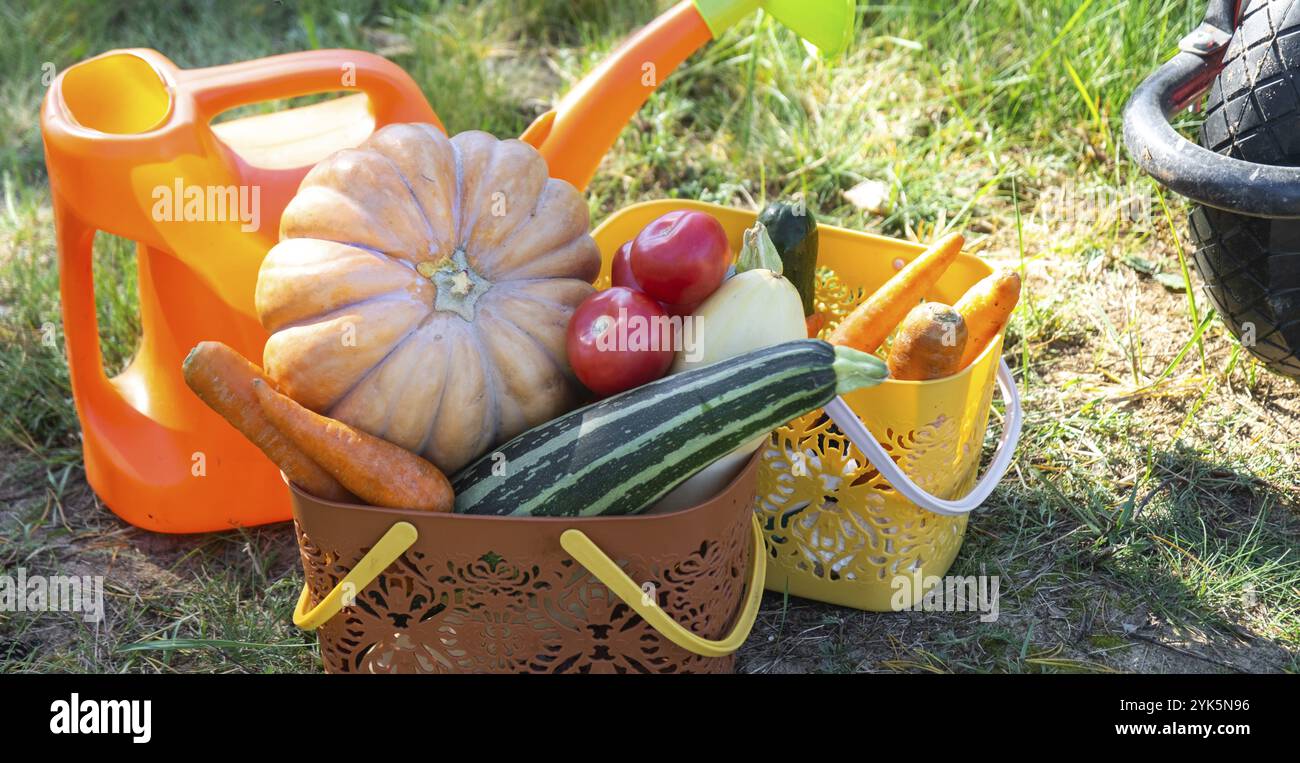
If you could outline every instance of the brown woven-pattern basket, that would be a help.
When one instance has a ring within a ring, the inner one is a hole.
[[[293,512],[306,581],[306,603],[314,607],[353,569],[376,541],[398,522],[410,522],[419,532],[414,544],[370,582],[354,592],[354,600],[319,627],[321,655],[327,673],[577,672],[628,673],[726,672],[733,669],[733,655],[706,657],[683,648],[661,633],[562,548],[560,537],[567,530],[579,530],[614,560],[651,601],[689,631],[705,639],[720,639],[737,625],[755,560],[751,512],[758,461],[756,457],[721,493],[705,503],[674,513],[625,517],[559,518],[518,518],[426,513],[347,505],[316,500],[291,485]]]

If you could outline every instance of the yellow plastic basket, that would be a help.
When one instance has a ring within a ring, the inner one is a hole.
[[[1007,469],[1020,432],[1020,403],[1009,369],[1000,360],[1001,336],[968,368],[953,377],[924,382],[890,380],[844,397],[777,430],[763,449],[755,509],[763,525],[769,557],[766,579],[767,589],[866,610],[885,611],[918,603],[935,577],[944,576],[960,548],[969,512],[983,501]],[[828,315],[827,330],[924,249],[921,245],[821,224],[819,231],[818,310]],[[712,213],[725,227],[733,249],[738,249],[743,231],[755,222],[754,212],[683,200],[663,200],[628,206],[605,220],[592,234],[604,254],[609,255],[653,219],[673,209],[696,209]],[[992,270],[985,262],[962,253],[926,297],[951,304]],[[1007,403],[1000,447],[982,480],[977,474],[995,381]],[[603,279],[607,278],[610,257],[606,255]]]

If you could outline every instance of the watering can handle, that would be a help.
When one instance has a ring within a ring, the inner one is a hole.
[[[1022,424],[1022,408],[1015,382],[1005,360],[999,360],[997,381],[1006,405],[1006,413],[998,449],[986,473],[965,497],[955,500],[941,499],[929,493],[912,481],[898,466],[842,398],[838,396],[823,409],[834,423],[863,453],[880,474],[901,495],[918,506],[933,513],[948,516],[960,516],[968,513],[983,503],[1006,472],[1020,436]]]
[[[61,195],[56,193],[53,200],[59,242],[60,296],[66,353],[71,383],[77,395],[87,394],[82,390],[94,390],[95,396],[107,393],[115,398],[116,387],[108,383],[104,371],[99,339],[93,269],[93,247],[96,228],[81,221],[71,206]],[[77,405],[86,405],[78,396]]]
[[[1222,60],[1238,18],[1237,0],[1212,0],[1205,22],[1181,41],[1180,52],[1138,86],[1123,111],[1124,141],[1131,156],[1145,172],[1174,192],[1208,206],[1249,215],[1276,218],[1300,218],[1300,171],[1293,167],[1258,164],[1221,155],[1183,137],[1170,125],[1169,118],[1186,108],[1209,87],[1222,68]]]
[[[625,127],[664,78],[701,47],[760,7],[819,47],[828,57],[840,54],[852,38],[855,9],[854,0],[682,0],[630,38],[594,70],[585,76],[555,107],[538,117],[523,133],[520,139],[536,147],[547,161],[552,177],[565,180],[581,190],[585,189],[600,162]]]
[[[220,113],[238,106],[264,101],[330,92],[353,90],[367,94],[377,124],[406,121],[428,121],[444,129],[437,117],[428,106],[418,86],[401,67],[376,54],[347,49],[330,49],[297,52],[225,65],[177,72],[178,84],[188,89],[195,100],[198,118],[204,125]]]
[[[603,551],[584,533],[574,528],[561,533],[560,546],[614,594],[640,615],[651,627],[678,646],[704,657],[720,657],[733,653],[747,638],[755,622],[763,593],[767,559],[762,530],[756,515],[751,515],[753,543],[751,574],[747,582],[746,598],[730,634],[719,640],[709,640],[692,633],[663,611],[654,600],[644,596],[641,588]],[[303,630],[316,630],[349,604],[344,599],[349,595],[354,598],[418,540],[418,530],[409,522],[397,522],[381,537],[353,568],[316,606],[309,608],[309,587],[304,584],[292,617],[295,625]]]

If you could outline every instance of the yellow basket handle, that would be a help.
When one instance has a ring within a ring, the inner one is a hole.
[[[405,521],[394,524],[362,558],[352,570],[310,611],[306,611],[310,591],[305,581],[293,615],[293,624],[304,630],[315,630],[334,616],[343,608],[345,595],[350,593],[352,597],[365,588],[385,569],[411,547],[418,539],[418,532],[414,525]]]
[[[745,641],[754,625],[762,596],[766,567],[766,555],[762,530],[757,516],[752,516],[754,551],[752,568],[745,602],[732,632],[721,640],[704,639],[686,629],[665,613],[654,600],[644,596],[643,591],[583,531],[568,529],[560,537],[561,546],[612,592],[646,620],[649,625],[678,646],[704,657],[719,657],[731,654]],[[309,590],[305,582],[293,614],[293,624],[304,630],[315,630],[336,615],[344,606],[345,592],[354,595],[369,585],[377,576],[416,542],[418,531],[409,522],[398,522],[391,527],[344,578],[315,606],[308,611]]]
[[[732,632],[721,640],[709,640],[692,633],[663,611],[654,599],[646,595],[634,581],[584,533],[574,529],[566,530],[560,537],[561,546],[566,551],[621,600],[635,611],[653,628],[678,646],[703,657],[722,657],[735,652],[749,635],[756,619],[764,587],[766,564],[766,553],[762,529],[757,516],[752,515],[754,548],[753,561],[745,602]]]

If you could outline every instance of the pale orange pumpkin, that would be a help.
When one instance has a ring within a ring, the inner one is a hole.
[[[357,148],[338,152],[311,169],[283,214],[279,242],[269,253],[260,270],[256,293],[258,316],[271,335],[264,352],[264,370],[299,403],[421,454],[449,473],[522,431],[561,414],[576,404],[577,387],[566,357],[565,332],[572,310],[590,293],[601,263],[598,249],[588,233],[589,215],[584,199],[569,183],[549,177],[545,161],[531,145],[468,131],[449,138],[431,125],[403,124],[383,127]]]

